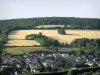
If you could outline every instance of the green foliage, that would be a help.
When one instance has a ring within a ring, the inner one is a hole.
[[[0,20],[0,32],[4,34],[8,34],[10,32],[14,30],[27,29],[32,29],[36,27],[36,26],[43,25],[49,25],[47,24],[52,25],[60,25],[58,24],[62,25],[62,24],[66,26],[63,28],[72,29],[100,29],[100,19],[92,18],[82,18],[68,17],[42,17],[44,18],[40,17],[42,18],[32,18],[22,19],[18,19],[4,20]],[[56,29],[60,29],[62,28],[58,28]],[[40,28],[43,29],[45,28]]]
[[[0,75],[12,75],[13,73],[13,72],[12,68],[8,67],[4,67],[6,68],[3,68],[3,70],[1,70],[0,74],[1,73]]]
[[[7,35],[10,34],[8,33],[14,30],[27,29],[35,29],[36,26],[43,25],[49,25],[47,24],[52,25],[56,25],[60,24],[61,25],[65,25],[64,30],[65,28],[70,29],[100,29],[100,19],[92,18],[82,18],[68,17],[43,17],[39,18],[32,18],[22,19],[18,19],[4,20],[0,20],[0,39],[1,39],[1,34],[5,35],[7,39]],[[5,40],[4,42],[5,37],[2,42],[1,40],[0,41],[0,47],[2,48],[3,47],[5,42],[7,41]],[[55,28],[53,29],[62,29],[59,27]],[[46,29],[44,28],[39,28],[42,29]],[[47,43],[47,41],[43,42],[46,43]],[[52,28],[47,28],[50,29]]]
[[[4,45],[7,41],[7,36],[3,34],[0,34],[0,49],[4,47]]]
[[[3,34],[0,34],[0,43],[1,41],[4,45],[7,41],[7,36]]]
[[[74,63],[73,67],[74,65],[74,67],[79,68],[90,67],[89,65],[82,63]]]
[[[58,29],[58,33],[63,35],[67,34],[66,33],[64,29]]]
[[[73,70],[69,70],[68,74],[66,75],[74,75]]]
[[[96,63],[93,63],[92,67],[98,67],[100,66]]]
[[[1,31],[0,29],[0,33],[1,35]]]
[[[51,72],[49,73],[49,72],[39,72],[39,73],[24,73],[24,74],[20,74],[20,75],[32,75],[33,74],[33,75],[63,75],[64,74],[64,75],[100,75],[100,72],[96,72],[97,71],[100,69],[100,67],[94,67],[95,68],[91,67],[91,68],[77,68],[77,69],[69,69],[69,70],[67,70],[65,69],[57,72],[53,72],[53,73]],[[91,74],[94,73],[94,74]],[[92,72],[92,73],[91,73]],[[96,73],[95,72],[96,72]]]
[[[22,75],[33,75],[33,73],[29,72],[27,73],[19,74]]]
[[[43,33],[38,33],[40,34],[35,34],[27,35],[26,38],[28,40],[35,40],[40,43],[41,46],[44,47],[56,46],[60,46],[59,42],[56,40],[48,37],[44,35],[41,34]]]
[[[81,39],[76,39],[71,42],[71,45],[75,47],[78,47],[91,53],[95,53],[96,52],[99,56],[100,48],[100,39],[93,39],[83,38],[79,38]]]
[[[90,72],[92,72],[90,71],[94,72],[98,71],[100,68],[100,67],[91,67],[87,68],[83,68],[71,69],[69,70],[68,75],[79,75],[83,74],[84,75],[84,73],[86,73],[88,75],[88,73],[85,72]],[[91,74],[89,74],[89,75],[90,75]]]
[[[97,72],[93,75],[100,75],[100,72]]]
[[[98,51],[95,51],[95,53],[96,57],[100,57],[100,51],[96,50]]]
[[[80,74],[83,75],[93,75],[89,72],[84,72],[86,73]]]

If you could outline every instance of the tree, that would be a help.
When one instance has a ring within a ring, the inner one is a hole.
[[[58,29],[58,33],[63,35],[67,34],[66,33],[64,29]]]
[[[27,35],[25,38],[25,39],[30,40],[35,40],[40,43],[40,46],[45,47],[56,46],[60,46],[60,42],[59,44],[58,40],[53,39],[48,37],[44,35],[42,35],[41,31],[39,34],[35,34]]]
[[[2,54],[2,50],[0,48],[0,63],[2,63],[1,54]]]
[[[74,40],[71,42],[71,44],[72,46],[80,48],[82,50],[84,50],[92,54],[97,54],[98,55],[99,54],[100,40],[100,39],[93,39],[83,38],[79,38]]]
[[[42,33],[40,31],[38,35],[42,36]]]
[[[82,63],[74,63],[73,66],[77,68],[79,68],[90,67],[89,65]]]

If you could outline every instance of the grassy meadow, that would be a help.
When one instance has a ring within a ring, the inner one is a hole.
[[[22,54],[28,52],[42,51],[56,51],[54,50],[50,50],[45,47],[8,47],[3,50],[7,52],[7,53],[14,54]],[[58,51],[64,52],[68,52],[74,50],[75,51],[79,51],[81,49],[77,48],[67,48],[63,47],[65,48],[59,48]]]
[[[27,52],[32,52],[42,50],[46,49],[43,47],[8,47],[3,50],[7,52],[7,53],[16,54],[21,54]]]

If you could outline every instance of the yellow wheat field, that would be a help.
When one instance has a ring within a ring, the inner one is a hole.
[[[52,38],[57,39],[59,42],[64,43],[69,43],[69,45],[72,41],[73,40],[77,38],[100,38],[100,30],[66,30],[66,35],[64,35],[58,34],[57,30],[16,30],[18,31],[14,31],[9,34],[8,38],[13,39],[8,41],[8,44],[5,45],[10,46],[28,46],[39,45],[39,43],[33,40],[25,40],[25,36],[31,34],[38,34],[40,32],[44,33],[42,34]]]
[[[41,45],[39,43],[33,40],[9,40],[7,44],[5,45],[10,46],[36,46]]]
[[[46,28],[50,28],[59,27],[64,28],[65,25],[42,25],[34,27],[37,28],[43,28],[41,27]]]

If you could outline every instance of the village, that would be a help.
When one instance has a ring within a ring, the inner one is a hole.
[[[38,51],[36,52],[28,52],[24,54],[19,55],[15,55],[11,56],[8,55],[4,56],[6,55],[1,55],[1,59],[0,68],[2,70],[5,68],[10,68],[10,71],[16,75],[23,73],[30,72],[36,73],[39,72],[54,72],[65,69],[70,69],[68,68],[72,69],[86,67],[90,67],[94,65],[95,66],[99,66],[100,64],[100,58],[99,58],[94,55],[88,53],[82,54],[84,55],[77,56],[74,54],[73,53],[71,54],[63,52],[57,52],[45,51],[41,52],[43,51]]]

